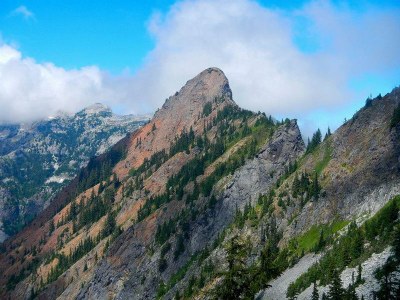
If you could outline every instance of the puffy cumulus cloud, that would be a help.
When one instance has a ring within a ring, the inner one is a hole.
[[[345,118],[337,112],[342,106],[349,110],[349,101],[368,95],[371,90],[362,90],[363,94],[351,87],[351,83],[366,75],[378,77],[380,82],[385,81],[387,74],[397,74],[400,66],[400,57],[397,52],[400,47],[400,10],[365,6],[356,10],[345,5],[322,1],[307,2],[301,9],[291,10],[270,9],[250,0],[186,0],[174,4],[168,12],[155,14],[149,21],[148,29],[155,42],[155,47],[146,57],[142,66],[135,74],[111,76],[94,66],[67,71],[50,63],[39,64],[30,58],[25,58],[14,48],[7,45],[0,46],[0,121],[22,121],[38,119],[54,113],[58,110],[75,111],[95,102],[102,102],[126,113],[148,113],[161,106],[165,99],[179,89],[188,80],[207,67],[214,66],[221,68],[230,81],[235,101],[243,107],[256,111],[260,110],[276,116],[298,117],[305,127],[312,127],[310,121],[317,114],[322,116],[324,129],[331,112],[338,116],[334,127]]]
[[[95,102],[103,102],[112,106],[118,103],[123,103],[126,96],[123,90],[119,91],[123,82],[123,78],[111,78],[94,66],[73,70],[66,70],[49,63],[40,64],[29,58],[23,58],[20,52],[7,44],[2,44],[0,48],[0,119],[1,123],[25,122],[37,120],[54,114],[59,111],[74,112]]]
[[[225,72],[231,84],[236,102],[242,106],[254,110],[262,110],[275,115],[288,115],[301,118],[313,111],[320,110],[328,111],[344,105],[356,96],[349,86],[349,81],[366,73],[379,73],[384,75],[386,71],[398,68],[400,64],[400,57],[396,53],[400,45],[400,25],[399,10],[380,10],[375,7],[366,7],[356,11],[344,5],[334,5],[327,1],[310,2],[300,9],[291,11],[268,9],[253,1],[243,0],[189,0],[175,4],[167,14],[155,14],[149,23],[149,29],[156,42],[156,47],[148,56],[145,65],[136,75],[135,84],[142,89],[137,96],[151,103],[153,107],[159,106],[165,97],[171,94],[199,71],[210,66],[217,66]],[[313,51],[301,51],[302,43],[316,44]]]

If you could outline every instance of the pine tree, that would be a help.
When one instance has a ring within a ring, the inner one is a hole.
[[[352,284],[350,284],[347,289],[345,297],[346,300],[358,300],[358,297],[355,290],[355,286]]]
[[[179,234],[177,237],[176,245],[174,253],[174,258],[175,260],[184,252],[185,248],[184,242],[184,238],[183,234]]]
[[[358,266],[358,272],[357,277],[356,284],[358,284],[362,283],[362,267],[360,263]]]
[[[162,296],[167,292],[167,288],[163,280],[161,280],[161,281],[158,288],[157,293],[157,299],[161,299]]]
[[[74,220],[77,214],[77,208],[75,200],[71,202],[69,216],[69,220]]]
[[[72,225],[72,233],[76,233],[78,231],[78,227],[76,222],[77,221],[73,220]]]
[[[250,284],[248,278],[248,273],[246,269],[245,262],[247,255],[247,248],[245,244],[240,240],[239,236],[236,235],[229,241],[226,250],[227,256],[228,270],[222,283],[219,287],[216,292],[218,298],[223,299],[236,299],[249,297],[250,288]]]
[[[273,247],[271,244],[271,240],[269,240],[266,245],[261,252],[261,261],[260,266],[261,272],[265,275],[263,276],[265,280],[266,281],[267,281],[279,275],[279,269],[275,266],[274,261],[276,257],[276,253],[274,253]]]
[[[100,194],[104,189],[103,181],[101,180],[99,184],[98,190],[98,194]]]
[[[393,244],[392,242],[393,248],[393,253],[395,258],[399,263],[400,261],[400,225],[399,225],[395,227],[393,233]]]
[[[380,280],[380,288],[376,295],[378,300],[384,300],[399,299],[394,296],[398,293],[397,287],[398,283],[393,280],[393,274],[397,269],[397,262],[392,258],[394,257],[389,257],[386,263],[382,267],[377,270],[376,275],[375,273],[376,278]]]
[[[332,278],[332,282],[329,289],[328,295],[330,300],[342,300],[344,295],[344,291],[342,286],[342,282],[338,270],[334,269],[333,271]]]
[[[102,233],[103,238],[108,236],[109,235],[113,233],[116,228],[116,223],[114,214],[111,212],[109,213],[108,213],[104,226]]]
[[[316,172],[314,175],[314,179],[312,183],[312,188],[311,195],[315,197],[313,198],[316,200],[318,200],[320,191],[320,188],[318,180],[318,175]]]
[[[395,109],[392,116],[390,124],[390,128],[396,127],[400,122],[400,103]]]
[[[312,295],[311,300],[319,300],[319,295],[316,282],[314,282]]]
[[[181,298],[181,297],[178,290],[177,289],[175,295],[174,300],[180,300]]]
[[[295,174],[292,186],[292,196],[295,198],[297,198],[298,194],[300,190],[300,182],[298,178],[297,174]]]
[[[315,252],[319,252],[320,251],[325,247],[325,241],[323,228],[320,232],[320,235],[318,243],[315,248]]]
[[[308,140],[308,144],[307,146],[306,153],[310,153],[314,151],[321,142],[322,136],[320,129],[318,129],[313,135],[311,141]]]
[[[324,141],[331,136],[331,131],[329,127],[328,128],[326,135],[325,133]]]
[[[50,220],[49,229],[49,234],[51,234],[55,229],[54,220],[52,219]]]

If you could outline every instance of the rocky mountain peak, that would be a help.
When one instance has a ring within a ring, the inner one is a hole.
[[[226,97],[232,100],[232,92],[229,85],[229,82],[223,71],[215,67],[204,70],[195,77],[187,82],[185,86],[181,89],[180,93],[189,93],[193,95],[201,95],[205,97],[205,98],[218,96],[222,97]]]
[[[227,106],[238,107],[232,99],[232,94],[227,77],[219,68],[208,68],[190,80],[176,93],[168,98],[162,107],[155,114],[152,120],[145,126],[131,137],[131,146],[126,159],[118,164],[114,171],[121,176],[125,176],[130,168],[139,166],[145,158],[149,158],[154,153],[163,149],[168,149],[173,141],[184,131],[189,131],[191,127],[195,134],[201,134],[204,130],[204,126],[212,121],[222,109]]]
[[[185,116],[190,117],[201,111],[206,103],[218,98],[221,102],[226,101],[233,105],[232,92],[229,85],[229,82],[223,71],[214,67],[206,69],[190,80],[174,95],[168,98],[162,107],[155,116],[159,118],[169,115],[171,111],[176,111]]]
[[[107,106],[101,103],[95,103],[83,109],[81,112],[82,113],[89,115],[97,114],[102,113],[112,114],[112,113],[111,109]]]
[[[0,264],[4,276],[0,276],[0,299],[104,299],[111,295],[117,299],[171,299],[180,297],[200,299],[218,298],[223,299],[253,298],[262,299],[284,299],[298,295],[300,299],[310,299],[314,283],[318,278],[318,292],[327,294],[332,285],[326,274],[341,275],[343,289],[359,295],[374,295],[380,284],[375,275],[395,261],[398,269],[400,258],[388,257],[392,243],[393,229],[397,231],[400,197],[400,145],[399,90],[369,100],[352,118],[323,140],[306,148],[296,120],[275,121],[263,113],[256,113],[239,108],[233,101],[228,81],[222,71],[216,68],[209,68],[187,82],[175,95],[171,96],[150,121],[118,142],[108,151],[90,161],[71,182],[29,226],[3,243]],[[83,113],[76,117],[78,126],[69,131],[60,125],[71,122],[54,122],[57,126],[44,126],[43,133],[57,129],[56,137],[63,135],[69,143],[71,134],[82,128],[78,142],[62,149],[57,141],[47,145],[54,160],[52,168],[59,170],[48,182],[53,184],[60,180],[64,168],[56,154],[79,148],[81,141],[92,140],[87,134],[93,132],[90,123],[99,119],[113,119],[102,124],[112,124],[116,118],[103,117],[103,107],[96,105],[88,110],[95,115]],[[37,161],[37,154],[32,160],[36,163],[28,172],[36,175],[47,160]],[[232,257],[241,261],[236,271],[228,266]],[[0,128],[0,136],[6,136],[19,128]],[[368,263],[360,261],[375,252]],[[235,289],[230,278],[236,278],[234,284],[245,288]],[[377,262],[375,254],[381,257],[382,264]],[[357,268],[342,269],[358,264]],[[110,131],[104,127],[99,133]],[[79,156],[66,159],[76,161]]]

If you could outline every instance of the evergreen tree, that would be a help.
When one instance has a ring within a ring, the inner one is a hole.
[[[319,300],[319,295],[316,282],[314,282],[312,295],[311,300]]]
[[[98,194],[100,194],[104,189],[103,181],[101,180],[99,184],[98,190]]]
[[[162,279],[161,281],[158,288],[157,293],[157,299],[160,299],[167,291],[167,287]]]
[[[77,208],[75,200],[71,202],[70,208],[69,217],[68,219],[70,220],[74,220],[76,218],[77,212]]]
[[[309,141],[307,146],[306,153],[310,153],[314,151],[321,142],[322,136],[320,129],[318,129],[313,135],[311,141]]]
[[[395,109],[392,116],[390,124],[390,128],[396,127],[400,122],[400,103]]]
[[[180,290],[176,290],[176,291],[175,295],[174,300],[180,300],[181,298],[179,291]]]
[[[332,282],[329,289],[328,295],[330,300],[343,300],[344,295],[344,291],[342,286],[342,282],[340,276],[340,275],[337,269],[334,269],[332,275]]]
[[[280,274],[279,269],[274,263],[275,257],[276,259],[276,254],[277,254],[273,247],[271,243],[272,243],[271,239],[270,239],[265,246],[261,252],[261,258],[260,267],[261,271],[264,276],[262,276],[264,281],[266,282],[271,279],[274,278]]]
[[[75,220],[73,220],[72,225],[72,233],[76,233],[78,230],[77,224]]]
[[[314,177],[312,184],[312,186],[311,195],[315,198],[313,199],[318,200],[321,187],[320,189],[320,187],[318,179],[318,174],[316,173],[315,172]]]
[[[240,240],[239,236],[235,235],[228,243],[226,249],[227,257],[228,269],[222,282],[217,289],[216,293],[218,298],[223,299],[237,299],[250,297],[249,293],[250,291],[250,284],[248,278],[248,273],[246,267],[245,262],[247,255],[247,248],[243,241]]]
[[[183,234],[179,234],[177,237],[176,245],[174,253],[174,259],[176,260],[184,251],[185,247],[184,242],[184,238]]]
[[[295,198],[297,198],[298,194],[300,190],[300,182],[298,178],[297,174],[295,174],[292,186],[292,196]]]
[[[394,278],[393,273],[397,271],[397,262],[392,258],[394,257],[389,257],[387,261],[381,268],[377,270],[375,274],[376,278],[380,280],[380,288],[376,295],[378,300],[392,300],[398,299],[397,297],[399,286],[399,282]]]
[[[325,133],[324,141],[331,136],[331,131],[329,127],[328,128],[326,135]]]
[[[358,297],[355,290],[355,286],[352,284],[350,284],[347,289],[346,291],[345,298],[347,300],[358,300]]]
[[[394,228],[393,235],[393,244],[392,242],[393,248],[393,252],[394,258],[398,261],[396,262],[400,262],[400,225],[398,225]]]
[[[49,234],[51,234],[55,229],[55,227],[53,219],[51,219],[49,225]]]
[[[356,284],[358,284],[362,283],[362,267],[360,263],[358,266],[358,270]]]
[[[104,226],[102,233],[103,238],[108,236],[114,232],[116,228],[116,223],[114,213],[110,212],[111,213],[108,213]]]

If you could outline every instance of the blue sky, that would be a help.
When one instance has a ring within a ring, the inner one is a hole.
[[[153,14],[159,12],[165,12],[177,1],[167,0],[141,1],[81,1],[77,0],[61,1],[55,1],[37,0],[20,2],[12,0],[2,0],[0,26],[4,40],[17,43],[19,49],[24,55],[33,57],[39,62],[51,61],[57,65],[67,68],[75,68],[90,65],[95,65],[114,73],[122,72],[126,69],[133,71],[140,67],[146,54],[154,47],[154,41],[146,28],[147,23]],[[305,1],[258,1],[264,5],[274,8],[293,9],[300,7]],[[33,17],[25,17],[21,14],[13,14],[14,9],[23,6],[33,13]],[[309,49],[309,45],[299,39],[299,46]]]
[[[319,126],[336,128],[362,105],[368,95],[388,92],[400,82],[400,60],[398,55],[400,18],[400,1],[257,1],[241,0],[135,1],[53,1],[35,0],[17,1],[1,0],[0,9],[0,78],[4,79],[0,86],[0,104],[9,109],[6,114],[0,114],[0,122],[23,121],[35,120],[58,110],[75,111],[93,102],[104,102],[120,113],[145,113],[153,111],[171,94],[190,78],[208,66],[221,67],[230,79],[235,99],[240,105],[250,109],[264,111],[280,118],[287,116],[297,118],[307,133]]]
[[[146,54],[154,47],[154,41],[148,32],[146,26],[152,14],[159,12],[165,12],[177,1],[167,0],[137,1],[93,1],[65,0],[56,1],[36,0],[26,1],[2,0],[0,7],[0,26],[3,39],[17,44],[19,49],[23,54],[34,58],[39,62],[51,61],[57,65],[67,68],[74,68],[89,65],[95,65],[114,73],[122,72],[126,67],[133,71],[140,67]],[[272,0],[260,0],[261,5],[275,9],[288,10],[297,9],[309,1],[299,0],[288,1]],[[400,6],[400,1],[379,1],[346,1],[346,3],[357,10],[362,11],[367,5],[377,5],[388,8]],[[300,36],[294,40],[303,51],[314,51],[318,46],[316,41],[306,36]],[[22,15],[13,15],[13,11],[20,6],[24,6],[33,13],[33,18],[27,18]],[[299,32],[307,26],[306,22],[299,21]],[[338,4],[343,1],[333,1]]]
[[[80,1],[76,0],[60,1],[54,1],[36,0],[23,2],[3,0],[0,7],[0,26],[2,34],[4,40],[17,43],[19,49],[24,55],[33,57],[39,62],[51,61],[57,65],[67,68],[74,68],[89,65],[97,65],[112,72],[120,72],[127,67],[133,70],[139,67],[146,53],[154,47],[154,43],[146,28],[146,23],[156,10],[166,11],[173,1],[156,0],[152,1]],[[22,15],[13,15],[12,11],[21,6],[24,6],[35,15],[27,18]]]

